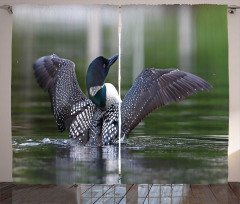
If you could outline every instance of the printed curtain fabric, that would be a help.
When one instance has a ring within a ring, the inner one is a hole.
[[[13,157],[13,182],[18,183],[58,183],[80,183],[113,184],[119,183],[118,144],[110,137],[117,138],[118,122],[118,106],[106,106],[117,96],[111,85],[102,85],[109,82],[118,89],[119,31],[119,17],[122,21],[121,34],[121,66],[122,132],[127,133],[121,145],[121,184],[134,183],[138,184],[149,183],[161,184],[194,183],[202,184],[227,182],[228,114],[228,45],[227,22],[227,6],[219,5],[161,5],[157,6],[139,5],[124,6],[96,5],[74,5],[48,6],[23,5],[14,7],[12,53],[12,135]],[[85,142],[85,146],[77,138],[81,136]],[[96,142],[90,132],[95,134]],[[203,81],[193,75],[200,77]]]

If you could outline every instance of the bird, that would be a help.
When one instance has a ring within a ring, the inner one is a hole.
[[[70,60],[58,57],[55,53],[48,56],[44,56],[37,59],[33,65],[34,74],[38,83],[43,90],[49,93],[53,112],[59,131],[63,132],[66,128],[70,137],[87,146],[104,146],[117,144],[119,140],[119,104],[121,112],[121,131],[120,140],[123,141],[136,126],[150,113],[156,109],[174,102],[179,102],[191,95],[195,94],[199,91],[210,90],[213,86],[203,79],[193,74],[176,69],[160,69],[152,68],[144,69],[135,80],[132,86],[122,100],[113,84],[108,83],[104,83],[110,68],[119,57],[118,53],[110,58],[99,56],[91,62],[87,70],[86,79],[86,86],[89,98],[84,94],[79,85],[76,77],[75,68],[75,64]]]

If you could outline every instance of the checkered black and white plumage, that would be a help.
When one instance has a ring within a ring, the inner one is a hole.
[[[92,117],[96,108],[92,101],[87,98],[80,88],[77,81],[75,71],[75,64],[69,60],[60,58],[54,54],[52,55],[39,58],[34,64],[33,66],[37,80],[39,84],[44,90],[49,92],[53,111],[59,131],[63,132],[67,128],[70,137],[78,140],[84,144],[86,144],[88,140],[88,135],[90,123]]]
[[[75,139],[84,144],[95,145],[108,145],[116,143],[118,139],[118,103],[114,103],[105,110],[101,110],[89,99],[85,95],[80,88],[77,81],[75,71],[75,64],[69,60],[60,58],[54,54],[52,55],[39,58],[33,65],[36,78],[39,84],[44,90],[49,92],[54,115],[58,128],[61,132],[67,129],[70,137]],[[175,69],[165,69],[163,70],[151,68],[142,71],[135,81],[133,85],[124,98],[121,104],[121,113],[122,117],[121,138],[127,137],[131,130],[137,126],[141,120],[145,118],[152,111],[160,107],[174,102],[178,102],[195,93],[200,90],[208,90],[213,87],[206,81],[195,75]]]

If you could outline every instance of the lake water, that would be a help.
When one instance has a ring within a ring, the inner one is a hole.
[[[133,130],[121,148],[122,160],[122,183],[202,183],[227,183],[228,116],[228,63],[226,6],[195,6],[190,9],[194,25],[190,32],[195,43],[192,44],[190,58],[185,56],[183,62],[179,60],[180,52],[178,48],[179,35],[177,35],[179,23],[177,13],[181,9],[177,6],[165,6],[163,7],[148,7],[143,19],[135,17],[145,8],[136,9],[123,6],[123,41],[122,99],[131,86],[136,74],[140,73],[141,69],[135,68],[136,63],[145,67],[170,68],[175,67],[198,75],[211,83],[214,88],[208,92],[200,92],[179,103],[170,105],[154,111]],[[109,183],[118,183],[118,146],[100,147],[85,147],[72,141],[68,136],[67,132],[62,133],[58,132],[52,112],[48,94],[39,87],[33,75],[32,64],[38,57],[54,53],[62,57],[70,59],[75,62],[78,80],[81,88],[86,94],[85,79],[87,67],[94,54],[89,51],[91,46],[88,41],[89,28],[80,17],[75,16],[74,20],[66,18],[63,22],[39,20],[43,13],[49,13],[49,8],[31,8],[31,17],[26,16],[24,8],[20,6],[14,12],[13,42],[12,105],[13,181],[19,183]],[[105,15],[109,12],[112,17],[110,23],[100,23],[101,31],[100,55],[110,57],[118,52],[117,31],[117,8],[113,7],[107,8],[103,7],[94,11]],[[107,81],[117,86],[117,63],[111,68]],[[130,26],[136,21],[137,30],[143,29],[144,34],[134,41],[134,30]],[[57,7],[53,13],[53,17],[64,11]],[[86,12],[86,8],[79,7],[80,11]],[[135,52],[142,56],[136,59]],[[91,8],[87,11],[91,17]],[[129,11],[138,13],[130,15]],[[133,20],[127,21],[127,16]],[[159,28],[155,26],[158,21]]]

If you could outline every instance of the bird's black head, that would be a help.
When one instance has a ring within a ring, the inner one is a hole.
[[[104,58],[105,57],[100,56],[93,60],[89,66],[87,72],[86,81],[86,85],[89,92],[90,87],[99,86],[103,85],[106,77],[111,66],[118,58],[119,55],[118,54],[108,59]]]

